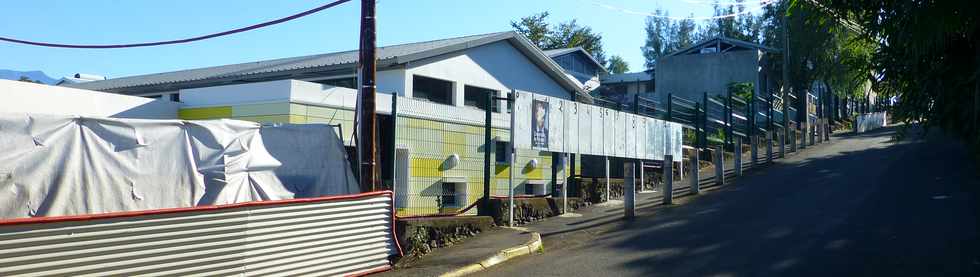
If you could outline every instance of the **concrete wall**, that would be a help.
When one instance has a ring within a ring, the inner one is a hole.
[[[733,82],[749,82],[756,83],[759,77],[759,69],[761,54],[757,51],[732,51],[734,52],[712,53],[672,56],[664,57],[658,60],[656,76],[657,91],[662,103],[666,103],[666,97],[668,93],[695,101],[701,102],[704,92],[711,94],[727,94],[728,85]]]
[[[154,99],[63,87],[8,80],[0,80],[0,112],[11,113],[25,113],[86,116],[95,117],[134,118],[153,119],[173,119],[177,117],[178,104],[164,99]]]

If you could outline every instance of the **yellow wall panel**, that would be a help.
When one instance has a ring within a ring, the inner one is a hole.
[[[265,124],[282,123],[290,123],[290,116],[286,115],[267,115],[263,116],[253,116],[233,117],[233,119],[251,121]]]
[[[232,117],[232,106],[220,106],[218,107],[190,108],[183,108],[178,111],[178,115],[180,119],[189,120],[213,119],[228,118]]]
[[[283,102],[279,103],[254,104],[242,105],[237,105],[232,107],[232,116],[235,117],[254,116],[285,115],[290,114],[290,104],[287,102]]]

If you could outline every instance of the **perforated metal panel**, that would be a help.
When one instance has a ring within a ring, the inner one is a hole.
[[[280,201],[265,203],[257,202],[216,207],[203,207],[100,216],[94,218],[78,217],[52,218],[51,222],[40,222],[36,219],[0,222],[0,276],[73,276],[86,275],[109,276],[165,275],[174,276],[224,276],[309,275],[324,276],[352,274],[387,268],[389,264],[388,257],[399,252],[392,233],[391,193],[385,192],[350,196]]]

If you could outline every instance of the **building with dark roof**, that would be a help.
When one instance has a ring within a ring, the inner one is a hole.
[[[775,80],[772,76],[768,76],[766,68],[773,65],[766,54],[780,51],[762,45],[724,37],[717,37],[703,41],[692,46],[672,53],[657,60],[655,78],[657,95],[661,102],[665,102],[668,94],[688,99],[694,101],[702,101],[705,92],[711,95],[727,95],[728,87],[733,83],[752,83],[756,91],[756,95],[760,96],[772,89]]]

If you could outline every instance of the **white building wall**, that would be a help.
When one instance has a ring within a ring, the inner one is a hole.
[[[382,93],[399,93],[397,95],[409,97],[411,96],[411,87],[410,83],[411,79],[407,77],[405,69],[395,69],[391,70],[378,71],[376,75],[376,80],[377,86],[376,91]]]
[[[184,89],[180,90],[180,97],[183,104],[189,106],[204,106],[223,105],[231,102],[236,103],[256,103],[280,101],[284,99],[289,99],[289,93],[293,84],[293,80],[278,80],[276,81],[218,86],[188,89]]]
[[[508,42],[502,41],[475,48],[469,49],[460,53],[436,57],[414,64],[410,64],[405,72],[405,90],[409,95],[412,90],[412,75],[418,75],[455,82],[454,103],[462,107],[463,87],[467,85],[503,91],[508,91],[512,89],[522,90],[564,99],[571,99],[571,93],[563,87]]]
[[[177,118],[178,103],[167,101],[167,98],[155,99],[63,87],[8,80],[0,80],[0,113],[21,113],[67,115],[98,117],[157,119],[173,119]]]

